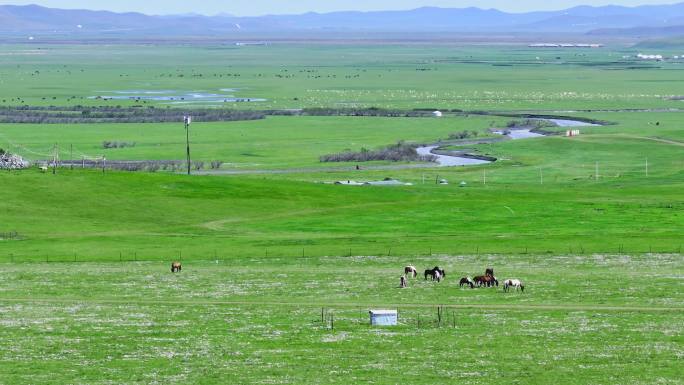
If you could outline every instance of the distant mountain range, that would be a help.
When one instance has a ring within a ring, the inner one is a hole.
[[[590,34],[596,36],[636,35],[653,36],[680,34],[684,27],[684,3],[671,5],[657,5],[633,7],[611,6],[599,7],[581,6],[559,11],[519,13],[508,13],[492,9],[466,8],[459,9],[427,7],[405,11],[311,13],[296,15],[272,15],[256,17],[237,17],[225,14],[214,16],[205,16],[192,14],[169,16],[154,16],[137,13],[118,13],[102,11],[53,9],[34,5],[22,6],[0,5],[0,36],[43,36],[47,35],[74,36],[222,36],[238,37],[242,34],[265,34],[281,32],[332,32],[336,33],[413,32],[429,33],[448,32],[481,33],[548,33]]]

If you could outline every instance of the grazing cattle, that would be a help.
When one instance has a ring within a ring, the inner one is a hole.
[[[405,275],[402,275],[400,279],[400,288],[406,288],[407,286],[407,279]]]
[[[181,272],[182,268],[181,263],[179,262],[173,262],[171,266],[171,271],[172,273]]]
[[[417,277],[417,271],[416,267],[410,265],[405,267],[404,272],[407,276],[411,276],[411,274],[414,278]]]
[[[518,289],[522,292],[524,292],[525,287],[521,280],[515,279],[508,279],[504,281],[504,292],[508,292],[511,288],[515,288],[516,292]]]
[[[464,277],[463,279],[462,277],[459,283],[459,286],[462,287],[465,285],[470,285],[471,289],[475,287],[475,283],[471,277]]]

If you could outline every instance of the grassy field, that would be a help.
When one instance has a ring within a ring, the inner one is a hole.
[[[475,130],[487,136],[489,127],[503,124],[504,118],[471,116],[445,119],[409,118],[315,117],[272,117],[262,120],[240,122],[196,123],[191,126],[191,134],[193,159],[202,161],[223,160],[226,168],[248,169],[314,167],[326,166],[318,161],[321,155],[349,150],[358,151],[362,148],[373,149],[395,143],[402,140],[419,143],[431,143],[452,133],[464,130]],[[105,156],[111,160],[176,160],[185,158],[185,130],[181,124],[146,124],[0,125],[0,147],[23,155],[30,159],[50,159],[54,145],[58,143],[60,159],[70,159],[72,145],[74,149],[73,158]],[[135,143],[134,147],[103,150],[103,141],[114,141]]]
[[[230,46],[0,46],[0,106],[135,105],[190,109],[199,104],[88,99],[99,94],[135,90],[209,93],[228,88],[238,97],[268,99],[262,102],[230,103],[229,108],[377,107],[537,111],[595,119],[612,124],[583,128],[579,138],[552,137],[466,146],[470,151],[498,157],[496,164],[443,168],[402,163],[340,164],[320,164],[318,156],[348,150],[373,149],[399,142],[434,143],[464,129],[488,136],[490,127],[503,127],[511,118],[474,115],[439,118],[271,117],[259,121],[193,124],[193,160],[226,162],[218,175],[183,175],[172,172],[127,172],[59,169],[56,175],[35,169],[0,173],[0,342],[0,384],[342,383],[681,384],[684,353],[684,259],[681,252],[684,223],[684,140],[682,102],[668,99],[681,93],[681,62],[643,63],[621,58],[637,51],[617,46],[591,51],[534,50],[517,46],[481,47],[448,45],[312,45]],[[35,161],[49,158],[56,144],[63,159],[100,156],[113,160],[175,160],[184,158],[184,129],[178,124],[0,124],[0,147]],[[461,276],[480,274],[493,265],[499,278],[520,278],[528,284],[525,293],[503,293],[501,289],[460,289],[456,283]],[[411,281],[408,289],[398,289],[399,276],[407,263],[422,269],[440,265],[448,271],[446,282]],[[367,310],[380,307],[399,308],[401,324],[395,328],[369,328]],[[413,184],[399,187],[339,186],[330,183],[339,180],[380,180],[389,177]],[[134,147],[104,150],[102,141],[136,142]],[[183,260],[183,274],[171,275],[169,262]],[[439,305],[445,306],[442,321],[436,320]]]
[[[483,383],[635,384],[651,382],[682,384],[680,361],[684,355],[682,332],[684,301],[681,276],[684,270],[680,257],[664,255],[641,257],[597,255],[590,257],[507,256],[455,257],[249,258],[238,261],[186,263],[182,274],[170,275],[167,263],[67,263],[3,265],[0,299],[0,337],[4,342],[0,375],[5,383],[166,383],[290,383],[294,384],[367,383]],[[495,266],[500,277],[525,277],[526,292],[504,294],[500,289],[460,289],[456,282],[461,275],[480,273],[487,266]],[[412,279],[408,289],[397,289],[399,275],[405,263],[414,263],[421,268],[439,264],[447,270],[447,279],[440,284]],[[400,326],[386,329],[369,327],[367,309],[388,306],[400,309]],[[437,314],[437,304],[447,304],[440,323]]]
[[[208,46],[71,46],[34,44],[25,46],[13,45],[0,47],[0,105],[135,105],[134,101],[88,99],[97,96],[113,96],[114,92],[134,90],[221,93],[221,89],[238,89],[233,94],[241,98],[264,98],[267,102],[227,104],[237,108],[282,108],[370,106],[399,108],[522,109],[569,109],[681,107],[682,101],[669,101],[666,97],[681,95],[683,62],[650,63],[621,58],[625,55],[635,56],[640,49],[617,46],[596,50],[565,50],[531,49],[521,46],[480,47],[444,44],[404,45],[306,45],[276,44],[262,47]],[[177,100],[136,104],[191,108],[194,104]]]

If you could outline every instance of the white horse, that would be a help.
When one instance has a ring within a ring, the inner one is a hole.
[[[410,266],[406,266],[404,270],[404,274],[408,276],[413,276],[414,278],[418,275],[417,270],[415,266],[409,265]]]
[[[515,279],[506,279],[504,283],[504,292],[508,292],[512,286],[517,292],[518,288],[521,292],[524,292],[525,287],[521,280]]]
[[[471,277],[469,276],[465,277],[463,277],[459,282],[459,286],[462,287],[465,285],[469,285],[472,289],[473,287],[474,289],[475,283]]]
[[[442,273],[439,271],[435,271],[434,274],[434,280],[438,281],[436,282],[441,282],[442,277]]]

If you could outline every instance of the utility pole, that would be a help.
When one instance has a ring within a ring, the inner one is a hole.
[[[58,152],[58,148],[56,142],[53,147],[53,175],[57,174],[56,173],[56,171]]]
[[[191,176],[191,159],[190,150],[189,133],[189,129],[192,119],[190,115],[186,115],[185,117],[184,115],[184,122],[186,133],[186,139],[187,161],[187,174]]]
[[[599,163],[598,160],[595,164],[595,180],[597,180],[598,182],[599,176]]]

